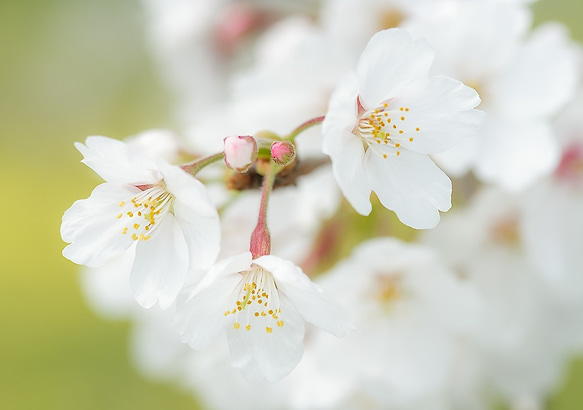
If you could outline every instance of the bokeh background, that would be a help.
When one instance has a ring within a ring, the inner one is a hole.
[[[0,185],[3,193],[0,202],[0,409],[147,409],[170,408],[176,410],[198,408],[189,393],[143,379],[132,369],[127,346],[128,325],[120,322],[106,322],[91,312],[85,303],[79,287],[78,267],[61,256],[63,245],[59,233],[61,216],[74,200],[87,197],[99,179],[79,162],[80,156],[72,144],[91,134],[121,138],[152,127],[174,128],[170,113],[171,97],[164,91],[146,49],[143,12],[137,0],[0,0]],[[537,22],[555,20],[567,23],[575,39],[583,43],[583,0],[542,0],[534,5]],[[563,388],[549,401],[550,410],[577,410],[583,408],[583,360],[577,360],[571,367]]]

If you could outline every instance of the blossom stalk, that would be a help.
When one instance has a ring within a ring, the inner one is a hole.
[[[199,172],[205,167],[224,158],[224,154],[223,152],[216,154],[204,158],[198,159],[190,163],[182,165],[181,168],[185,171],[189,173],[194,176]]]
[[[314,118],[305,122],[292,131],[285,139],[285,140],[290,141],[294,141],[296,137],[300,134],[313,126],[320,124],[324,121],[325,116],[321,116]]]
[[[267,208],[270,194],[273,188],[277,166],[275,163],[271,163],[271,166],[264,176],[261,200],[257,224],[251,236],[250,247],[250,251],[254,259],[258,258],[265,255],[269,255],[271,251],[271,239],[267,224]]]

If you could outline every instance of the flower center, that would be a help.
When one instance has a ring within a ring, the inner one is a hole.
[[[236,292],[237,295],[235,305],[229,310],[225,311],[224,316],[235,315],[234,329],[240,329],[242,324],[244,329],[249,331],[253,328],[264,329],[269,334],[273,333],[274,328],[283,327],[285,322],[279,317],[281,312],[278,291],[275,282],[271,273],[258,266],[253,266],[249,271],[242,272],[243,276],[241,280],[239,288]]]
[[[366,148],[370,148],[375,152],[385,158],[389,156],[399,156],[401,152],[403,143],[413,142],[415,134],[420,132],[420,128],[413,125],[408,120],[411,110],[407,107],[402,107],[391,109],[388,102],[384,102],[373,110],[363,111],[359,118],[355,133],[362,138],[366,145]]]
[[[376,288],[374,292],[376,299],[386,311],[390,311],[394,306],[396,302],[404,296],[404,292],[402,281],[402,275],[398,273],[393,273],[387,274],[378,275],[375,282]]]
[[[496,243],[508,246],[518,246],[520,243],[520,230],[518,217],[514,215],[509,215],[496,221],[492,224],[491,231],[491,237]]]
[[[162,183],[149,187],[133,197],[128,201],[120,201],[119,206],[121,211],[117,216],[118,219],[123,219],[126,223],[121,232],[124,235],[130,235],[134,241],[143,240],[145,241],[151,238],[153,231],[165,214],[169,212],[173,202],[174,196],[168,192]]]
[[[399,27],[406,17],[403,12],[397,8],[391,7],[390,8],[383,10],[379,14],[377,18],[378,24],[378,30]]]

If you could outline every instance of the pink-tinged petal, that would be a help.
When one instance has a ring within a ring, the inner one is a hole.
[[[404,133],[398,135],[398,142],[405,148],[418,153],[429,154],[443,152],[452,147],[461,140],[477,133],[485,117],[484,113],[474,109],[480,102],[480,98],[475,90],[454,79],[442,76],[430,78],[426,83],[422,93],[401,98],[397,97],[393,103],[398,106],[407,107],[405,111],[401,111],[393,120]]]
[[[365,109],[372,109],[380,103],[399,94],[399,90],[427,76],[435,54],[423,38],[414,40],[408,32],[402,29],[390,29],[376,33],[371,39],[362,54],[358,62],[356,72],[361,87],[360,94],[361,103]]]
[[[344,195],[358,213],[362,215],[366,215],[370,214],[372,207],[370,201],[370,188],[367,182],[363,164],[364,153],[365,155],[363,144],[360,138],[350,132],[337,129],[326,136],[332,138],[336,139],[338,145],[343,149],[330,155],[332,162],[332,166],[335,177]]]
[[[490,104],[505,113],[523,118],[531,118],[554,115],[575,92],[578,79],[578,59],[574,45],[570,41],[564,27],[554,24],[548,24],[538,28],[533,34],[531,38],[516,54],[512,63],[501,78],[497,79],[491,87],[489,92],[495,100]]]
[[[439,211],[448,211],[451,206],[451,181],[433,162],[428,156],[404,150],[400,151],[400,155],[384,158],[369,150],[365,159],[367,176],[372,189],[377,195],[383,206],[394,211],[403,223],[416,229],[426,229],[435,227],[440,219]]]
[[[227,334],[230,350],[232,367],[241,369],[243,376],[251,382],[267,381],[272,382],[279,380],[291,372],[299,362],[303,354],[304,321],[284,294],[279,294],[281,312],[277,318],[283,326],[278,325],[276,320],[259,316],[250,315],[248,325],[245,322],[236,327],[230,325],[227,329]]]
[[[543,176],[550,174],[555,168],[558,163],[560,154],[558,143],[552,130],[546,122],[540,121],[519,122],[491,116],[481,131],[479,153],[475,168],[476,175],[485,182],[494,183],[512,191],[522,190],[533,184]]]
[[[84,157],[82,161],[108,182],[113,182],[126,183],[136,185],[144,185],[157,183],[161,179],[155,163],[152,159],[141,155],[131,149],[124,142],[101,136],[91,136],[86,139],[85,145],[81,143],[75,143],[75,147],[79,150]]]
[[[62,220],[61,233],[63,240],[71,243],[62,251],[65,257],[76,263],[92,267],[97,267],[102,265],[112,258],[125,252],[133,243],[131,236],[123,233],[128,221],[118,218],[121,211],[119,203],[135,195],[139,190],[133,186],[108,183],[104,183],[94,189],[89,198],[76,201],[65,213]]]
[[[347,328],[353,328],[342,308],[325,294],[320,287],[313,283],[301,269],[293,263],[268,254],[257,259],[253,262],[272,273],[280,293],[286,296],[293,306],[306,321],[338,337],[344,336]]]
[[[330,98],[328,109],[324,120],[322,124],[323,140],[323,151],[329,155],[336,153],[341,149],[341,145],[333,138],[328,137],[337,129],[348,131],[352,131],[357,123],[358,107],[358,97],[359,85],[356,76],[352,75],[347,75],[342,79]]]
[[[139,304],[147,309],[158,301],[162,309],[169,308],[176,298],[184,283],[188,269],[189,254],[184,236],[177,221],[168,213],[161,221],[149,240],[139,240],[136,249],[136,256],[130,278],[130,284],[135,297]]]

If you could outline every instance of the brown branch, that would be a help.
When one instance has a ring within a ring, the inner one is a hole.
[[[322,166],[330,163],[329,158],[321,158],[317,159],[309,159],[295,162],[276,175],[273,189],[289,186],[296,185],[299,177],[310,173]],[[252,189],[261,189],[263,182],[263,176],[257,173],[255,167],[251,167],[246,173],[235,173],[227,180],[227,188],[240,191]]]

